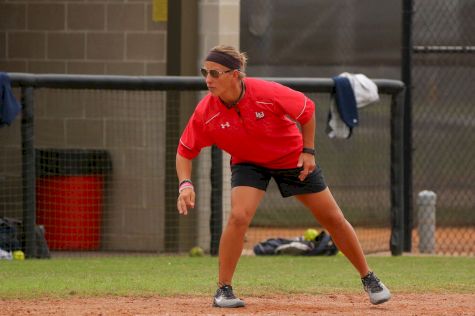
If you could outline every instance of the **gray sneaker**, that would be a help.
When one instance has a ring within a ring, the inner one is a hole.
[[[379,280],[373,272],[369,272],[365,277],[361,279],[365,290],[368,294],[371,303],[376,305],[381,304],[387,301],[391,298],[391,294],[387,287]]]
[[[244,301],[240,300],[240,299],[235,297],[232,287],[229,285],[224,285],[218,289],[214,297],[213,302],[213,307],[229,308],[245,307]]]

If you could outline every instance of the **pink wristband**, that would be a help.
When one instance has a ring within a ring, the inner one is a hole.
[[[179,193],[181,193],[184,189],[189,188],[194,188],[193,184],[192,184],[188,182],[186,182],[182,183],[179,187]]]

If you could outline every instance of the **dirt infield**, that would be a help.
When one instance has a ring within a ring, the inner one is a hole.
[[[99,316],[116,315],[120,316],[129,315],[269,315],[430,315],[475,315],[475,294],[396,294],[392,300],[384,304],[376,306],[371,305],[363,294],[355,295],[339,294],[335,295],[287,295],[281,296],[275,295],[263,297],[254,297],[244,298],[248,306],[238,309],[222,309],[210,307],[211,297],[162,297],[158,296],[144,297],[119,297],[85,298],[72,297],[68,299],[7,300],[0,300],[1,315],[65,315],[72,316],[76,315]]]

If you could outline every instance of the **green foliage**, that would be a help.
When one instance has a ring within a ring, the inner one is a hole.
[[[217,258],[208,256],[195,258],[184,256],[146,256],[140,257],[118,256],[116,257],[70,258],[56,258],[48,260],[0,261],[0,277],[2,281],[0,288],[0,299],[50,297],[118,295],[135,295],[139,296],[156,295],[211,295],[215,290],[217,278]],[[357,293],[362,291],[359,276],[344,257],[282,257],[242,257],[235,275],[234,285],[240,295],[268,295],[272,293],[298,293],[317,294],[340,293]],[[369,256],[368,261],[377,274],[394,293],[475,293],[475,259],[468,257],[375,257]]]

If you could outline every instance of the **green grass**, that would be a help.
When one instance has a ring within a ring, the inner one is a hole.
[[[86,296],[131,295],[145,296],[152,295],[209,295],[215,291],[217,268],[217,258],[212,257],[192,258],[184,256],[165,256],[143,257],[117,256],[117,257],[73,258],[57,258],[49,260],[0,261],[0,299],[19,298]],[[236,273],[234,283],[241,295],[257,295],[295,293],[322,294],[329,293],[356,293],[361,291],[360,281],[356,273],[344,257],[242,257]],[[371,257],[367,259],[375,271],[394,292],[407,293],[475,293],[475,259],[468,257]]]

